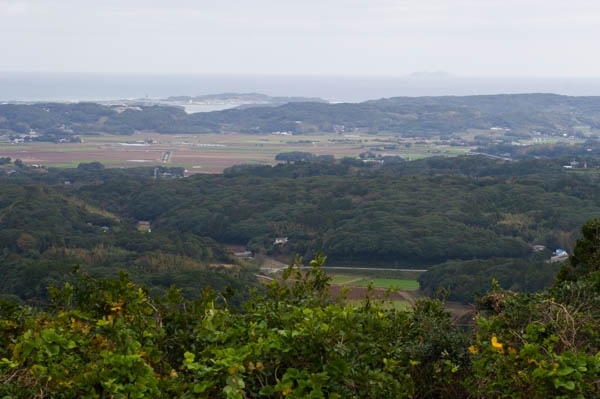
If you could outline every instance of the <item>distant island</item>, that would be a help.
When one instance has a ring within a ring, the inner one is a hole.
[[[154,105],[171,106],[182,108],[188,113],[220,111],[235,108],[270,107],[275,107],[290,103],[310,102],[319,103],[328,103],[323,99],[315,97],[293,97],[273,96],[257,93],[223,93],[219,94],[215,94],[192,96],[172,96],[165,98],[158,99],[146,98],[127,100],[107,101],[97,102],[106,105],[125,104],[135,106],[135,105],[150,106]]]

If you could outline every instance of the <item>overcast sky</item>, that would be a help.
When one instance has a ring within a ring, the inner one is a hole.
[[[187,73],[314,75],[359,75],[398,76],[419,72],[443,71],[462,76],[600,77],[600,0],[255,0],[0,0],[0,71],[155,73]]]

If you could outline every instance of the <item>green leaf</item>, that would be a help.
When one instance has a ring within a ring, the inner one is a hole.
[[[50,330],[41,330],[40,335],[44,341],[49,342],[57,342],[60,338],[53,329],[48,329]]]
[[[561,384],[565,389],[570,390],[574,390],[576,386],[574,382],[572,381],[567,381]]]
[[[567,366],[563,366],[558,369],[556,373],[559,376],[565,376],[571,374],[576,370],[571,367]]]
[[[187,350],[184,354],[184,361],[185,363],[189,363],[193,362],[195,358],[195,354],[190,352],[187,352]]]
[[[49,356],[55,356],[59,354],[60,350],[60,346],[57,344],[50,344],[46,346],[46,351]]]
[[[104,316],[103,318],[98,320],[96,323],[97,326],[99,327],[103,327],[107,326],[111,324]]]
[[[192,389],[193,393],[201,393],[205,392],[213,386],[213,383],[210,381],[205,381],[207,380],[194,384]]]
[[[260,389],[259,394],[261,396],[272,396],[275,392],[275,391],[274,387],[270,386],[265,386]]]
[[[531,372],[532,377],[536,378],[540,377],[544,377],[549,373],[543,368],[536,368]]]

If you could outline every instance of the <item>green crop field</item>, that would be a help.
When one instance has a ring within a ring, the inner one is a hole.
[[[329,273],[332,279],[331,282],[334,285],[349,286],[356,286],[365,287],[370,285],[374,288],[393,289],[407,291],[417,290],[420,287],[415,275],[408,278],[403,276],[398,278],[389,278],[377,277],[364,273],[360,274],[348,273],[341,274],[335,273]]]
[[[396,279],[382,278],[375,278],[377,279],[364,280],[359,283],[365,286],[371,284],[375,288],[385,288],[403,290],[409,291],[419,289],[419,283],[415,280]]]

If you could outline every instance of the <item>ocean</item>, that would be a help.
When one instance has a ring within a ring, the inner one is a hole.
[[[228,75],[161,75],[135,74],[90,74],[86,73],[66,74],[32,73],[14,73],[0,72],[0,102],[21,101],[49,101],[66,102],[148,98],[157,99],[173,96],[190,96],[225,93],[258,93],[274,96],[289,96],[318,97],[331,102],[360,102],[368,100],[401,96],[432,96],[528,93],[551,93],[578,96],[600,96],[600,78],[580,79],[540,78],[482,78],[421,76],[411,77],[276,76]]]

